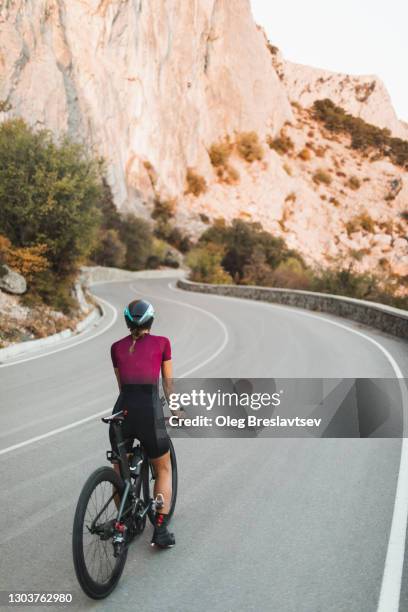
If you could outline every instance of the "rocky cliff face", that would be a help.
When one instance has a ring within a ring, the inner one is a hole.
[[[12,105],[12,114],[21,115],[34,125],[46,126],[57,132],[66,131],[92,145],[108,161],[109,177],[118,207],[135,209],[149,196],[150,180],[144,162],[151,164],[158,179],[157,189],[172,194],[183,192],[186,166],[200,166],[207,161],[206,147],[222,133],[236,130],[277,131],[292,113],[285,91],[270,63],[270,56],[265,46],[262,34],[253,23],[248,2],[231,3],[227,0],[158,1],[153,3],[140,0],[10,0],[1,11],[0,60],[0,99],[7,99]]]
[[[343,108],[356,117],[360,117],[367,122],[390,130],[393,136],[408,140],[408,126],[399,120],[395,112],[389,95],[382,81],[374,75],[356,76],[336,73],[308,66],[286,61],[278,50],[272,48],[273,64],[291,100],[297,102],[304,107],[310,107],[315,100],[329,98],[337,105]]]
[[[301,250],[310,261],[322,263],[357,252],[360,269],[371,268],[383,260],[398,274],[408,273],[405,231],[398,216],[406,207],[408,190],[405,172],[386,161],[370,163],[348,149],[347,139],[330,139],[303,109],[317,98],[328,97],[351,112],[382,127],[388,127],[394,135],[406,137],[408,130],[396,117],[385,89],[375,77],[347,77],[285,62],[277,51],[268,47],[262,30],[253,23],[248,0],[181,0],[149,2],[145,0],[7,0],[0,5],[0,100],[7,100],[13,108],[7,113],[0,113],[0,119],[21,115],[32,125],[51,128],[56,134],[68,131],[73,137],[83,140],[106,160],[109,181],[118,207],[149,216],[154,196],[177,198],[178,221],[196,236],[204,227],[199,215],[254,218]],[[214,171],[208,152],[211,145],[228,134],[233,138],[250,131],[257,133],[263,149],[263,159],[250,163],[232,154],[237,176],[228,183]],[[207,181],[207,191],[197,196],[185,193],[186,168],[191,167]],[[284,129],[293,141],[295,147],[281,156],[266,144]],[[353,232],[349,222],[365,213],[373,219],[370,233],[356,224]],[[333,174],[331,185],[318,183],[312,178],[319,169]],[[345,186],[351,176],[358,177],[362,188],[350,189]],[[398,192],[388,198],[391,181],[398,181]],[[309,149],[308,160],[298,156],[305,147]]]

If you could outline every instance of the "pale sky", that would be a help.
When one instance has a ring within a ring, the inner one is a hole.
[[[251,0],[252,10],[256,22],[264,27],[271,43],[280,48],[285,58],[295,62],[340,72],[354,74],[375,74],[383,80],[390,94],[398,116],[408,122],[408,0]]]

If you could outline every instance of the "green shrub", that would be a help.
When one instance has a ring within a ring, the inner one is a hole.
[[[326,293],[330,293],[363,299],[367,298],[375,287],[377,282],[375,278],[368,274],[357,274],[350,268],[343,268],[339,269],[326,269],[319,272],[314,278],[312,285],[314,291]]]
[[[97,204],[100,214],[101,221],[97,240],[90,255],[90,261],[96,264],[137,270],[144,267],[150,254],[152,239],[152,230],[148,222],[131,214],[122,215],[117,211],[109,185],[103,180],[102,196]],[[167,219],[172,213],[172,201],[162,202],[156,199],[154,210],[158,219]]]
[[[161,200],[158,196],[154,201],[154,206],[151,218],[159,222],[167,222],[174,217],[175,213],[176,204],[176,200],[174,199]]]
[[[402,308],[408,308],[408,297],[397,297],[396,290],[400,285],[400,279],[395,279],[385,285],[384,280],[370,274],[360,274],[355,272],[352,266],[322,269],[314,271],[307,266],[298,252],[288,249],[281,238],[276,238],[264,230],[260,224],[247,222],[237,218],[229,225],[223,219],[219,219],[203,233],[197,245],[188,255],[186,260],[192,271],[191,276],[192,280],[213,283],[232,283],[299,289],[342,295],[379,302]],[[354,259],[359,260],[369,252],[368,248],[349,253]],[[362,223],[367,223],[363,218]]]
[[[265,254],[262,248],[255,247],[255,248],[250,257],[248,263],[243,266],[243,276],[241,280],[241,284],[246,285],[269,286],[273,286],[273,271],[270,265],[267,263]]]
[[[290,257],[279,264],[279,266],[272,272],[272,281],[271,286],[282,288],[298,289],[307,290],[310,288],[312,280],[312,273],[303,262],[297,258]]]
[[[264,253],[260,249],[256,249],[251,258],[250,262],[244,269],[245,273],[241,284],[286,288],[308,289],[310,282],[310,276],[311,274],[301,261],[295,258],[289,258],[278,265],[274,270],[267,263]]]
[[[117,267],[121,268],[125,265],[127,249],[125,245],[120,239],[118,230],[112,229],[108,229],[100,232],[100,235],[97,246],[92,255],[93,262],[98,265],[112,267]]]
[[[145,220],[137,217],[130,213],[122,217],[123,222],[121,226],[119,237],[126,247],[126,252],[124,264],[125,268],[129,270],[138,270],[143,269],[148,258],[151,253],[153,237],[150,224]]]
[[[366,273],[356,273],[350,265],[348,268],[333,268],[322,270],[315,274],[311,287],[313,291],[328,293],[372,301],[394,306],[398,308],[407,308],[408,304],[408,297],[395,295],[395,288],[392,283],[386,284],[378,277],[372,274]]]
[[[182,253],[186,253],[190,250],[191,246],[191,240],[188,235],[183,232],[177,227],[173,227],[167,237],[167,242],[171,245],[175,247],[176,249]]]
[[[179,263],[178,258],[175,257],[174,249],[171,248],[167,242],[157,238],[153,238],[152,249],[146,263],[146,267],[150,269],[156,269],[163,265],[166,266],[175,268],[179,267]]]
[[[78,308],[78,305],[72,293],[75,280],[75,274],[65,276],[61,278],[56,272],[51,269],[47,269],[35,275],[31,281],[30,286],[30,290],[22,296],[22,303],[30,307],[37,307],[45,304],[55,310],[60,311],[69,316],[75,314]]]
[[[237,135],[236,140],[236,145],[238,154],[246,161],[249,163],[262,160],[264,155],[263,149],[259,141],[258,133],[251,131],[253,132],[244,132]]]
[[[102,178],[102,184],[101,193],[96,203],[99,213],[99,217],[100,221],[99,226],[99,230],[106,230],[110,229],[119,231],[122,224],[121,216],[114,203],[113,196],[111,189],[105,178]]]
[[[192,281],[219,284],[228,284],[232,282],[232,278],[222,267],[221,262],[223,255],[222,247],[212,244],[206,244],[192,249],[186,258],[186,262],[191,271],[190,277]]]
[[[47,255],[52,269],[59,275],[69,275],[77,269],[78,264],[91,250],[100,219],[95,206],[101,195],[101,181],[97,164],[88,157],[83,147],[64,138],[57,145],[48,131],[43,130],[35,132],[19,118],[0,124],[0,232],[8,237],[14,246],[25,247],[40,242],[47,245]]]
[[[256,249],[260,250],[264,253],[266,262],[272,269],[276,267],[283,261],[289,257],[294,256],[301,259],[299,255],[287,248],[283,239],[275,236],[264,230],[261,224],[238,219],[234,219],[230,225],[226,224],[224,220],[218,220],[202,234],[199,240],[199,245],[212,243],[223,249],[224,254],[221,262],[223,267],[237,282],[241,282],[245,274],[245,266],[250,264],[253,255]]]
[[[102,216],[97,205],[103,195],[100,164],[90,158],[82,146],[62,137],[58,143],[53,140],[51,133],[45,130],[34,131],[22,119],[14,119],[0,124],[0,233],[8,238],[15,249],[30,249],[39,244],[43,245],[49,265],[32,279],[26,299],[39,302],[43,300],[52,307],[66,311],[71,310],[75,303],[70,293],[73,280],[79,266],[92,251]],[[47,281],[52,285],[47,287]]]
[[[351,144],[352,148],[360,150],[366,153],[373,149],[378,151],[379,157],[384,156],[388,156],[392,162],[403,167],[408,167],[408,141],[393,137],[388,129],[375,126],[366,122],[359,117],[355,117],[348,113],[342,108],[337,106],[329,99],[315,101],[313,107],[314,117],[322,123],[330,132],[348,134],[351,138]]]

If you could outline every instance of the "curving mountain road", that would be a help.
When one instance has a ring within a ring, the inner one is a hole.
[[[127,564],[118,589],[106,600],[94,603],[81,593],[74,574],[71,553],[71,532],[74,509],[82,484],[90,472],[103,463],[108,431],[96,415],[112,408],[117,392],[109,355],[110,343],[127,333],[120,313],[124,305],[137,295],[151,300],[159,313],[153,331],[171,337],[176,376],[215,377],[394,377],[408,374],[408,344],[341,319],[269,304],[183,292],[169,285],[169,279],[106,283],[94,286],[94,294],[106,301],[106,316],[97,328],[37,354],[0,366],[0,465],[3,494],[3,525],[0,546],[0,589],[26,591],[72,591],[75,610],[133,610],[139,606],[147,612],[208,610],[215,612],[275,610],[281,612],[374,612],[378,605],[394,508],[401,455],[400,439],[176,439],[180,474],[179,497],[174,523],[177,545],[173,550],[158,553],[149,547],[150,529],[130,550]],[[395,612],[399,591],[398,577],[386,590],[389,606],[380,611]],[[399,609],[408,609],[405,569]]]

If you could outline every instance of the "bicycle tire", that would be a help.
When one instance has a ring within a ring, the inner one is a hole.
[[[88,507],[88,503],[93,492],[100,483],[106,481],[115,487],[121,496],[124,489],[124,483],[117,473],[110,467],[104,466],[94,471],[89,477],[84,485],[77,503],[73,525],[72,546],[74,566],[77,578],[80,585],[84,592],[92,599],[102,599],[108,596],[116,586],[122,574],[127,558],[128,549],[126,546],[122,553],[117,559],[110,579],[103,583],[96,582],[89,573],[86,565],[83,544],[83,532],[86,512]]]
[[[172,476],[172,496],[169,513],[168,514],[168,521],[169,523],[174,513],[177,497],[178,482],[177,461],[174,447],[171,439],[169,440],[171,464]],[[152,498],[152,494],[150,492],[150,480],[151,467],[149,461],[146,456],[144,463],[143,480],[143,496],[146,504]],[[154,526],[155,515],[153,511],[149,511],[148,516],[150,521]]]

